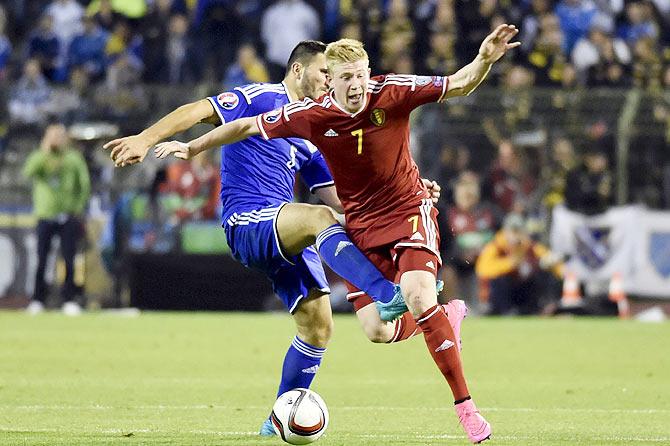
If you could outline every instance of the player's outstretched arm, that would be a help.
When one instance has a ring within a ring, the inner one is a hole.
[[[187,143],[183,143],[178,141],[171,141],[159,144],[155,147],[155,153],[158,158],[164,158],[171,154],[178,158],[188,160],[206,150],[223,145],[231,144],[247,138],[261,133],[256,122],[256,117],[248,117],[238,119],[229,123],[222,125],[199,137]]]
[[[150,148],[160,141],[186,130],[201,122],[214,124],[218,124],[218,119],[212,106],[207,99],[183,105],[166,115],[157,122],[139,134],[116,139],[105,144],[102,148],[110,150],[110,156],[117,167],[135,164],[143,161]]]
[[[510,42],[520,31],[513,25],[504,24],[499,26],[490,34],[486,37],[480,47],[478,54],[472,62],[465,66],[449,77],[449,82],[446,97],[464,96],[468,95],[478,87],[480,83],[484,80],[490,69],[492,64],[501,58],[507,51],[520,45],[520,42]]]

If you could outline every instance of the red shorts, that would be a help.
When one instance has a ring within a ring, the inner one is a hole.
[[[390,226],[385,225],[384,229],[380,231],[368,230],[360,230],[348,231],[351,239],[363,253],[382,273],[389,280],[398,283],[401,275],[408,271],[426,271],[436,275],[442,263],[439,251],[440,240],[437,220],[438,210],[434,208],[430,199],[423,199],[421,205],[416,207],[415,211],[407,211],[402,215],[394,214],[392,219],[398,223]],[[368,295],[351,284],[345,281],[349,291],[347,298],[354,306],[356,311],[374,302]]]

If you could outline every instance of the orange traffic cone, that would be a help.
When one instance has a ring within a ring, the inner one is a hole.
[[[561,307],[566,308],[572,308],[581,306],[583,302],[579,282],[574,272],[566,270],[564,275],[563,290],[561,300]]]
[[[613,274],[613,275],[609,285],[609,295],[608,293],[609,300],[617,304],[619,318],[624,319],[630,318],[630,307],[623,285],[623,278],[621,273],[617,272]]]

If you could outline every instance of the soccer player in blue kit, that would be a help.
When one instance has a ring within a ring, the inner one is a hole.
[[[223,226],[234,257],[246,266],[262,272],[271,280],[275,292],[295,319],[297,332],[285,356],[278,395],[295,387],[309,388],[330,339],[333,325],[328,286],[319,255],[336,273],[366,292],[380,305],[388,304],[397,310],[398,291],[351,242],[332,210],[342,211],[332,178],[323,158],[315,146],[304,140],[292,138],[267,141],[258,136],[224,147],[221,152],[221,197],[223,205]],[[105,144],[117,166],[131,165],[142,161],[150,148],[159,142],[201,122],[216,125],[274,110],[287,103],[309,97],[316,98],[328,92],[327,66],[324,54],[325,44],[315,41],[305,41],[298,44],[290,56],[284,81],[278,84],[251,84],[179,107],[139,134],[114,140]],[[406,339],[420,331],[402,303],[398,312],[399,318],[390,322],[383,321],[373,304],[356,311],[367,338],[374,342],[394,342]],[[292,202],[295,177],[297,171],[313,193],[327,206]],[[462,311],[452,311],[451,325],[459,325],[464,315]],[[275,434],[267,419],[261,429],[262,436]],[[439,196],[439,186],[425,179],[435,198]]]

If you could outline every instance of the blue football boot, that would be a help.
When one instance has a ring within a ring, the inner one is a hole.
[[[272,424],[271,420],[268,417],[263,423],[260,429],[259,434],[260,436],[267,437],[275,436],[277,434],[276,433]]]
[[[406,312],[408,308],[401,293],[400,286],[396,284],[394,287],[394,296],[389,302],[385,303],[379,301],[375,301],[375,304],[382,320],[387,321],[392,321],[396,319]]]

